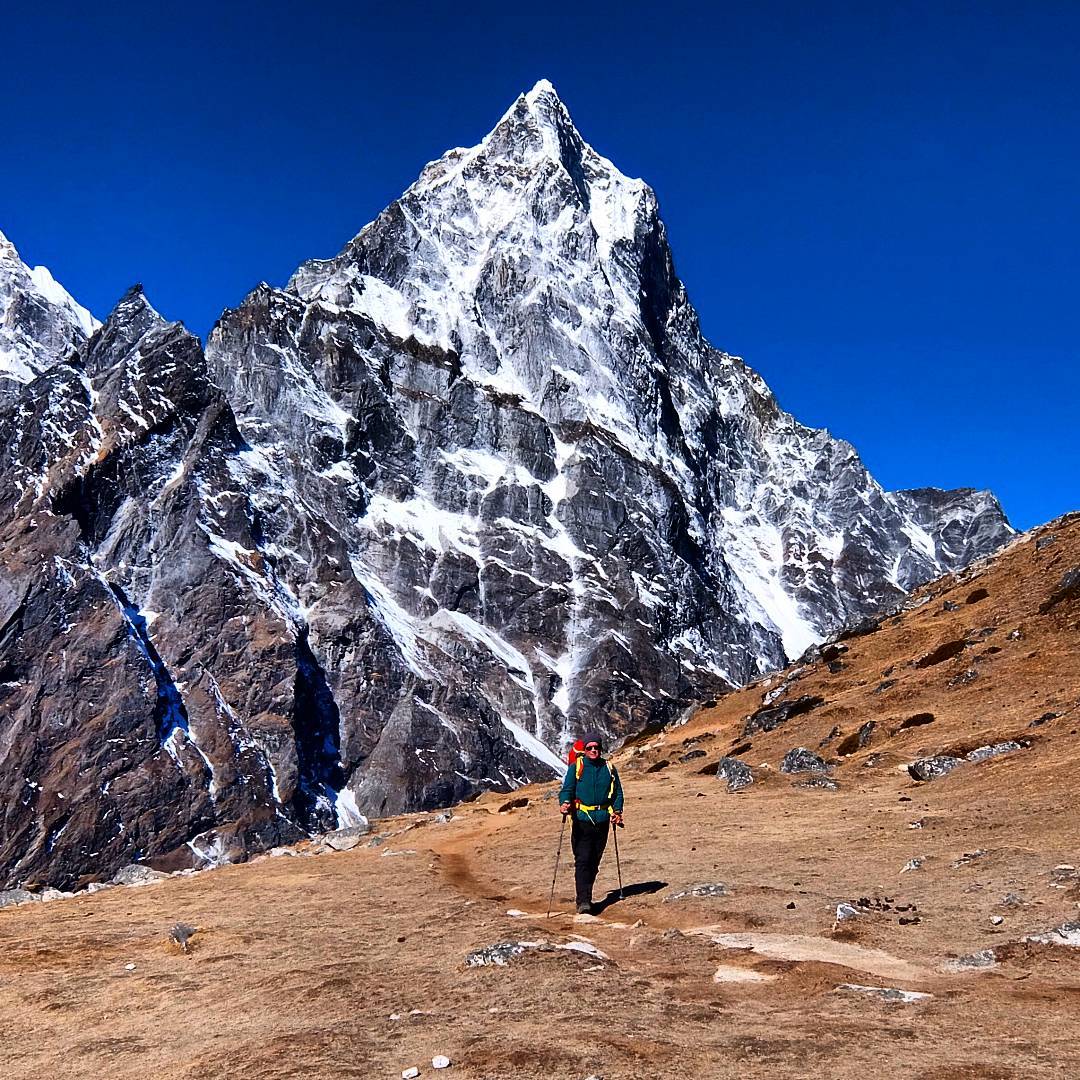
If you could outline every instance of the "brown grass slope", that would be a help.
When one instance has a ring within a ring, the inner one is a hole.
[[[0,1059],[5,1075],[191,1078],[392,1077],[443,1052],[454,1062],[446,1076],[502,1078],[795,1077],[993,1080],[1080,1075],[1080,957],[1068,945],[1023,941],[1080,916],[1080,887],[1068,866],[1079,865],[1080,596],[1061,585],[1068,571],[1080,566],[1080,514],[1026,535],[985,565],[924,587],[910,609],[839,649],[731,695],[679,726],[628,747],[617,757],[627,789],[627,828],[619,837],[626,896],[593,920],[575,921],[566,909],[572,882],[564,852],[554,915],[544,918],[560,824],[551,786],[525,790],[526,807],[492,795],[458,810],[447,824],[429,815],[379,822],[381,843],[312,858],[277,857],[161,883],[0,911]],[[1020,748],[921,784],[906,772],[912,761],[1007,742]],[[605,957],[564,949],[530,949],[504,966],[465,967],[468,952],[500,941],[570,943],[590,941]],[[801,786],[806,777],[778,771],[785,753],[801,745],[824,757],[837,790]],[[770,692],[775,705],[805,697],[823,702],[767,732],[744,732]],[[752,767],[756,783],[735,795],[710,770],[726,754]],[[837,988],[847,983],[931,994],[906,1004]],[[186,954],[168,941],[169,928],[179,919],[199,928]],[[957,958],[991,949],[994,966],[956,970]],[[836,925],[836,905],[861,900],[860,915]],[[718,883],[725,894],[673,898],[696,885]],[[601,894],[616,883],[611,848],[601,871]]]

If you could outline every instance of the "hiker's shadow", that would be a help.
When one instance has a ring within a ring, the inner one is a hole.
[[[667,886],[667,882],[654,880],[626,885],[621,892],[617,889],[612,890],[602,899],[593,904],[593,914],[601,914],[606,908],[622,899],[640,895],[655,893]]]

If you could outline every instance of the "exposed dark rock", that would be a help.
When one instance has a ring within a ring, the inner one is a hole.
[[[793,787],[810,790],[822,790],[835,791],[839,790],[839,784],[834,780],[826,776],[812,775],[803,780],[796,782]]]
[[[837,745],[837,753],[841,756],[848,756],[869,745],[874,731],[877,725],[875,721],[871,720],[866,722],[855,732],[848,736]]]
[[[654,773],[670,767],[671,761],[667,759],[663,759],[652,764],[644,771],[647,773]]]
[[[930,781],[944,776],[963,763],[963,759],[947,755],[940,755],[935,757],[919,760],[908,765],[908,774],[917,781]]]
[[[887,679],[879,683],[877,687],[871,692],[874,694],[880,694],[887,691],[897,684],[897,680]]]
[[[950,600],[945,600],[943,604],[943,611],[948,612],[953,612],[959,610],[961,606],[960,604]]]
[[[726,897],[731,894],[728,888],[724,883],[699,883],[669,894],[663,898],[663,902],[672,902],[687,899],[694,899],[720,897]]]
[[[836,641],[841,642],[847,641],[877,632],[881,627],[881,618],[871,616],[857,621],[841,630],[836,636]]]
[[[774,705],[758,709],[745,720],[742,734],[749,736],[759,732],[768,732],[774,730],[792,718],[805,714],[825,703],[825,698],[808,695]]]
[[[946,685],[950,688],[955,688],[967,685],[976,680],[980,676],[976,668],[968,668],[949,679]]]
[[[1065,572],[1058,586],[1046,601],[1039,606],[1039,613],[1046,613],[1059,604],[1080,597],[1080,566]]]
[[[1000,743],[982,746],[972,750],[965,755],[966,759],[970,762],[977,763],[999,756],[1019,750],[1023,748],[1020,743],[1010,740]]]
[[[1028,727],[1038,727],[1054,719],[1056,719],[1062,714],[1050,711],[1043,714],[1029,723]]]
[[[683,763],[701,758],[706,756],[706,751],[702,749],[698,748],[696,749],[692,749],[680,756],[679,761]]]
[[[1035,545],[1036,552],[1044,550],[1047,547],[1053,545],[1057,539],[1056,535],[1050,535],[1037,539]]]
[[[988,598],[990,594],[985,588],[977,588],[968,595],[965,600],[965,604],[971,605]]]
[[[729,792],[734,792],[745,789],[753,784],[754,780],[751,768],[743,762],[733,757],[722,757],[717,764],[715,772],[716,777],[725,783]]]
[[[827,773],[831,767],[818,755],[803,747],[798,747],[788,751],[780,765],[780,771],[785,774],[810,773]]]

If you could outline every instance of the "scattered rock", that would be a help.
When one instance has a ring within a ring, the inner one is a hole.
[[[518,942],[504,942],[469,952],[465,959],[465,967],[498,966],[507,966],[512,959],[521,955],[532,946],[528,943]]]
[[[922,868],[926,861],[927,856],[918,856],[908,861],[901,869],[901,873],[909,872],[918,870]]]
[[[824,747],[841,734],[841,729],[839,725],[835,725],[818,744],[819,749]]]
[[[871,693],[877,695],[885,692],[896,685],[897,681],[892,679],[886,679],[880,683]]]
[[[504,967],[527,951],[535,950],[541,952],[565,951],[585,955],[595,959],[606,961],[610,958],[589,941],[576,940],[565,943],[556,944],[543,940],[532,941],[503,942],[469,952],[465,959],[465,967],[499,966]]]
[[[722,883],[702,883],[693,885],[679,892],[670,894],[663,898],[663,902],[670,902],[690,898],[725,897],[729,895],[729,889]]]
[[[853,905],[847,902],[843,902],[837,905],[835,913],[835,924],[859,917],[860,911]]]
[[[650,766],[644,771],[647,773],[654,773],[667,768],[672,763],[667,758],[656,762]]]
[[[877,725],[874,719],[866,722],[856,731],[841,741],[837,748],[837,753],[841,756],[848,756],[869,745],[874,731]]]
[[[450,1066],[451,1062],[449,1058],[443,1055],[434,1056],[431,1063],[433,1068],[439,1070],[448,1068]]]
[[[1075,948],[1080,947],[1080,921],[1068,921],[1050,931],[1044,933],[1025,936],[1022,941],[1026,943],[1058,945],[1066,946]]]
[[[1002,906],[1013,908],[1024,906],[1025,902],[1023,898],[1017,894],[1010,892],[1003,897],[1001,902]]]
[[[1029,728],[1041,726],[1051,720],[1059,718],[1061,714],[1051,711],[1043,714],[1039,717],[1031,721],[1028,726]]]
[[[0,891],[0,908],[11,906],[15,906],[30,902],[40,902],[40,896],[25,889],[18,888]]]
[[[846,983],[836,986],[838,991],[863,994],[875,997],[889,1003],[902,1003],[907,1004],[930,1000],[934,997],[931,993],[908,991],[895,988],[866,986],[855,984]]]
[[[683,763],[706,756],[706,751],[700,748],[696,748],[688,751],[679,757],[679,761]]]
[[[967,642],[961,639],[947,642],[940,645],[912,662],[912,666],[919,668],[925,668],[939,664],[954,658],[962,653],[967,646]]]
[[[827,666],[829,673],[833,674],[837,674],[844,670],[846,665],[841,661],[838,660],[829,662]]]
[[[1000,915],[992,915],[990,919],[991,924],[995,926],[1001,925],[1004,921],[1004,917]]]
[[[985,849],[977,849],[969,853],[965,853],[951,864],[951,868],[956,869],[965,866],[986,856],[989,852]]]
[[[402,1080],[413,1080],[420,1075],[420,1069],[417,1067],[411,1067],[402,1071],[401,1074]]]
[[[1043,614],[1064,601],[1080,597],[1080,566],[1066,572],[1062,578],[1058,587],[1039,608],[1039,613]]]
[[[154,870],[142,864],[129,864],[119,869],[112,877],[111,883],[116,885],[137,886],[147,885],[167,878],[168,874]]]
[[[908,765],[908,773],[915,780],[925,782],[941,778],[963,763],[963,759],[947,755],[940,755],[933,757],[916,761]]]
[[[946,612],[953,612],[959,610],[961,605],[951,600],[945,600],[943,604],[942,610]]]
[[[868,617],[852,624],[836,635],[836,640],[840,642],[877,632],[881,625],[881,619],[873,617]]]
[[[725,756],[720,759],[717,765],[716,772],[717,779],[726,782],[728,792],[736,792],[744,789],[752,785],[754,780],[751,768],[743,762],[733,757]]]
[[[433,821],[437,824],[445,824],[452,820],[454,815],[449,809],[436,815]],[[547,793],[549,796],[555,793]]]
[[[1024,640],[1025,635],[1021,628],[1015,628],[1006,635],[1008,640]]]
[[[984,969],[995,966],[998,962],[994,948],[988,948],[974,953],[961,956],[949,962],[945,965],[947,969],[956,971]]]
[[[830,768],[822,758],[805,747],[796,747],[789,751],[785,756],[780,766],[780,772],[787,774],[792,774],[805,772],[816,773],[827,773]]]
[[[742,734],[747,737],[759,732],[768,732],[774,730],[794,717],[807,713],[825,703],[825,699],[817,696],[805,695],[776,705],[760,708],[746,718]]]
[[[1075,866],[1068,864],[1061,864],[1050,870],[1050,887],[1062,889],[1070,887],[1080,879]]]
[[[197,928],[182,922],[178,922],[171,929],[169,935],[169,939],[179,947],[183,953],[187,953],[189,948],[189,943],[191,939],[197,932]]]
[[[795,783],[793,787],[804,789],[818,789],[822,790],[835,791],[839,790],[839,784],[834,780],[826,776],[814,775]]]
[[[978,763],[986,760],[1022,749],[1022,745],[1012,740],[1001,743],[981,746],[964,755],[969,762]]]
[[[349,836],[337,836],[333,834],[327,834],[325,841],[326,846],[335,851],[347,851],[356,848],[360,843],[360,837],[351,835]]]
[[[1050,535],[1037,539],[1035,545],[1035,550],[1038,552],[1055,543],[1057,538],[1056,535]]]
[[[951,688],[967,685],[976,680],[979,676],[978,671],[974,668],[968,668],[955,676],[948,681],[947,686]]]

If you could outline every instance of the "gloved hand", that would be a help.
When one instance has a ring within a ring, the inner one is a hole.
[[[623,815],[621,811],[612,811],[611,815],[611,819],[614,826],[619,827],[623,827]]]
[[[571,804],[569,801],[561,804],[560,807],[560,812],[564,815],[569,814],[571,809]]]

